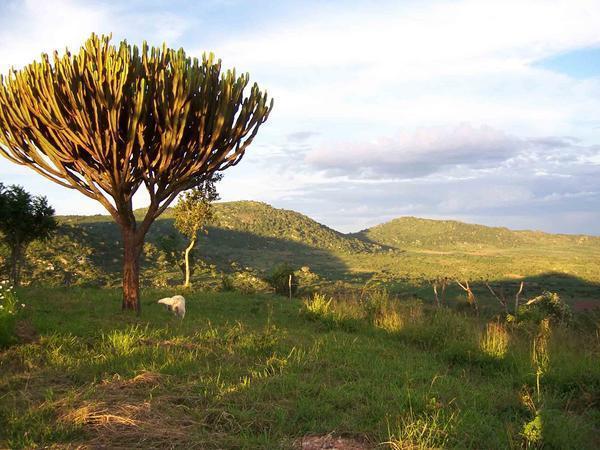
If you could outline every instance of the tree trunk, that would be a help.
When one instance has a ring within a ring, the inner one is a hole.
[[[139,276],[140,258],[142,246],[139,241],[134,228],[123,228],[122,231],[124,251],[123,268],[123,294],[122,309],[127,310],[136,311],[138,316],[141,312],[141,306],[139,296]]]
[[[190,273],[191,275],[189,256],[190,258],[190,253],[193,249],[195,245],[196,241],[196,238],[193,238],[190,242],[189,246],[186,248],[185,253],[185,280],[184,287],[188,288],[191,286],[190,279]]]

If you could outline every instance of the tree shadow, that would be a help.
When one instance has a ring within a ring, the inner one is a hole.
[[[346,276],[349,269],[346,263],[337,256],[330,250],[287,239],[261,235],[249,232],[209,226],[207,234],[201,234],[196,245],[196,257],[209,264],[214,264],[221,270],[231,270],[232,263],[268,272],[281,263],[286,263],[298,268],[304,266],[309,267],[311,271],[327,278],[342,278]],[[177,233],[173,225],[173,219],[163,219],[155,223],[148,235],[147,242],[156,243],[160,236],[170,233]]]
[[[502,305],[496,296],[505,300],[510,310],[514,310],[515,297],[523,282],[523,288],[519,295],[520,303],[546,292],[556,293],[577,311],[583,311],[591,309],[600,308],[600,283],[576,276],[559,272],[550,271],[535,275],[494,280],[457,280],[462,282],[469,281],[471,290],[482,307],[493,310],[502,309]],[[408,283],[395,285],[397,292],[412,292],[416,296],[433,303],[434,299],[433,284],[429,282],[419,287],[411,287]],[[445,294],[448,303],[466,306],[467,293],[453,279],[449,279]],[[440,301],[442,301],[440,284],[438,290]],[[494,290],[495,295],[489,290],[488,285]]]
[[[233,262],[242,267],[249,267],[268,272],[281,263],[288,263],[297,268],[308,266],[312,272],[324,277],[336,279],[347,277],[349,270],[348,265],[330,250],[283,238],[259,235],[254,233],[209,226],[207,234],[201,234],[196,245],[196,257],[208,264],[214,264],[219,270],[231,271]],[[123,247],[118,227],[112,222],[107,220],[76,224],[82,228],[86,245],[92,247],[94,251],[90,258],[93,264],[110,274],[120,274],[121,268]],[[160,238],[172,234],[179,234],[173,224],[173,218],[158,219],[152,226],[146,238],[146,242],[155,245],[159,243]]]

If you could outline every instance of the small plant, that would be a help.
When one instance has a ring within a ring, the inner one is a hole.
[[[376,326],[382,329],[391,333],[399,331],[404,327],[405,321],[403,315],[399,312],[395,310],[389,310],[377,320]]]
[[[120,356],[130,356],[135,350],[142,340],[147,334],[148,328],[142,328],[138,325],[128,327],[124,330],[114,330],[106,334],[102,333],[102,340],[104,349],[109,352],[113,353]]]
[[[542,417],[538,414],[536,414],[533,420],[526,423],[523,427],[521,434],[525,441],[527,448],[534,446],[536,447],[540,445],[542,441],[542,428],[543,430]]]
[[[558,294],[550,292],[544,292],[543,294],[528,301],[519,308],[519,319],[538,324],[542,323],[546,318],[556,324],[568,324],[573,320],[573,315],[570,307],[560,299]]]
[[[455,427],[458,423],[458,417],[455,411],[450,413],[439,407],[435,398],[430,398],[426,410],[418,414],[413,410],[412,403],[409,403],[409,411],[407,415],[398,419],[396,433],[392,432],[388,423],[388,433],[389,439],[386,443],[392,450],[416,449],[429,449],[448,448],[450,445],[450,438]]]
[[[14,331],[17,317],[20,311],[20,309],[25,308],[25,304],[19,304],[17,296],[13,287],[9,283],[9,282],[5,280],[0,282],[0,347],[5,347],[11,344],[15,340]]]
[[[550,320],[546,318],[541,321],[538,332],[533,341],[532,358],[532,362],[536,372],[536,390],[538,403],[541,399],[540,381],[541,377],[548,371],[550,359],[549,350],[549,340],[551,331],[550,328]]]
[[[494,358],[501,359],[506,355],[509,344],[509,335],[507,329],[503,324],[495,322],[487,323],[485,332],[480,340],[480,349],[486,354]]]
[[[328,316],[331,312],[331,307],[332,299],[328,299],[324,294],[315,293],[311,299],[305,300],[303,304],[306,313],[310,316],[315,318],[324,317]]]
[[[389,294],[385,288],[377,288],[368,292],[366,296],[362,299],[361,304],[367,319],[372,325],[377,325],[390,309],[391,305]]]
[[[276,266],[268,280],[275,290],[278,295],[291,296],[295,295],[298,288],[298,282],[293,267],[286,263]]]
[[[541,378],[548,370],[550,361],[549,348],[549,342],[551,331],[549,318],[544,318],[540,324],[537,333],[533,340],[531,360],[536,376],[536,394],[535,399],[528,389],[525,390],[521,397],[523,404],[530,410],[533,415],[532,419],[524,424],[521,435],[524,440],[526,448],[534,447],[536,448],[541,447],[543,438],[543,427],[542,414],[544,410],[542,402],[541,383]]]

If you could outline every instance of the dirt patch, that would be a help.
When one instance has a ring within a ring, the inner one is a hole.
[[[505,277],[509,279],[521,279],[525,278],[523,275],[519,274],[511,273],[507,273],[509,274],[505,274]]]
[[[367,443],[363,440],[359,440],[354,438],[338,436],[334,436],[333,434],[329,434],[325,435],[312,435],[303,437],[298,443],[297,448],[301,450],[369,450],[375,448],[374,446]]]
[[[575,300],[573,301],[574,309],[577,311],[588,311],[596,309],[600,309],[600,300]]]

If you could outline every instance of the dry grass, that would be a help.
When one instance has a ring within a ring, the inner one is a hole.
[[[175,403],[178,397],[157,395],[150,398],[143,398],[153,387],[157,388],[164,379],[164,375],[153,372],[144,372],[132,378],[123,380],[117,375],[111,380],[105,380],[95,386],[91,393],[74,399],[60,401],[56,405],[61,413],[58,420],[65,424],[81,427],[90,438],[85,440],[91,448],[201,448],[200,443],[194,441],[190,430],[200,424]]]

